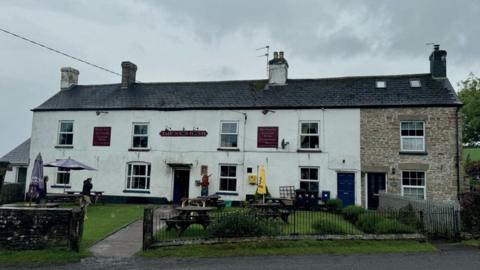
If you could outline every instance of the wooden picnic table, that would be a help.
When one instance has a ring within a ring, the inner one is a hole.
[[[254,208],[259,210],[259,214],[264,217],[268,219],[270,218],[273,219],[279,218],[286,223],[288,223],[288,218],[290,214],[290,210],[286,208],[285,207],[282,203],[276,202],[270,202],[268,203],[256,203],[250,204],[250,207]]]
[[[209,195],[207,196],[200,196],[196,198],[200,199],[205,200],[206,204],[206,206],[223,207],[225,206],[225,202],[221,200],[218,200],[222,197],[218,195]]]
[[[205,230],[211,221],[208,212],[215,209],[211,207],[191,206],[186,206],[182,207],[178,207],[174,209],[180,213],[170,218],[166,219],[167,231],[174,229],[179,230],[179,237],[191,224],[200,224]]]
[[[104,191],[92,191],[91,190],[90,195],[93,199],[92,202],[93,204],[97,204],[98,201],[101,201],[103,205],[104,203],[102,199]],[[82,195],[82,192],[80,191],[66,191],[67,194],[74,194],[74,195],[78,194]]]
[[[47,202],[78,202],[82,196],[83,195],[78,194],[58,193],[48,193],[47,192],[46,197]]]

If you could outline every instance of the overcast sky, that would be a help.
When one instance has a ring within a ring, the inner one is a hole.
[[[137,79],[143,82],[156,81],[192,81],[266,78],[265,59],[257,56],[264,53],[255,49],[269,44],[272,50],[284,50],[290,66],[289,78],[314,78],[340,76],[415,73],[429,73],[428,57],[433,47],[425,43],[435,42],[448,51],[448,76],[454,85],[471,73],[480,73],[480,30],[478,18],[480,11],[480,1],[419,1],[378,1],[298,1],[260,1],[195,0],[187,1],[90,1],[10,1],[0,0],[0,27],[121,73],[120,61],[128,60],[138,64]],[[0,32],[0,157],[30,136],[32,115],[31,110],[59,91],[61,66],[71,66],[80,70],[79,84],[117,83],[120,78],[15,38]]]

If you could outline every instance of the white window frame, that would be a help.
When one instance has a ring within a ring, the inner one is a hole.
[[[426,125],[425,121],[414,120],[410,120],[408,121],[400,121],[400,141],[401,149],[400,147],[401,152],[425,152],[426,147],[425,145],[426,129]],[[402,133],[402,124],[405,123],[410,123],[413,122],[421,122],[423,126],[423,136],[409,136],[407,135],[403,136]],[[404,144],[403,140],[404,138],[408,139],[409,138],[419,139],[420,137],[422,140],[422,146],[423,146],[421,150],[416,150],[404,149]]]
[[[387,86],[387,82],[384,80],[376,80],[375,83],[375,88],[382,89],[386,88]]]
[[[299,127],[298,147],[300,150],[311,151],[316,151],[321,150],[321,122],[317,120],[301,120],[303,121],[299,121]],[[318,136],[318,148],[302,148],[302,136],[308,136],[312,137],[314,136]],[[316,123],[318,126],[318,130],[316,134],[312,133],[302,133],[302,124],[309,124],[312,123]]]
[[[136,161],[134,162],[127,162],[126,165],[126,175],[125,190],[134,191],[150,191],[151,187],[151,163],[147,162]],[[141,177],[145,178],[146,183],[145,184],[146,188],[135,188],[129,187],[129,181],[132,181],[134,177]],[[133,166],[146,166],[145,170],[146,174],[144,175],[134,175],[133,173],[134,171]],[[132,175],[129,175],[129,166],[132,166],[131,171]]]
[[[60,146],[73,146],[74,138],[74,121],[72,120],[60,120],[59,123],[58,128],[57,145]],[[72,143],[70,144],[62,144],[60,143],[60,139],[62,134],[71,134],[72,136]],[[68,124],[66,123],[72,124],[72,131],[70,132],[62,131],[62,124]]]
[[[411,88],[421,88],[422,85],[420,80],[418,79],[411,79],[409,83]]]
[[[55,185],[60,186],[70,186],[71,181],[71,177],[70,170],[66,170],[61,168],[57,168],[55,183]],[[68,183],[59,183],[59,174],[68,175]]]
[[[222,120],[221,122],[220,120],[220,126],[219,147],[222,149],[238,149],[239,147],[239,121]],[[237,137],[237,146],[235,147],[226,146],[222,146],[222,135],[236,135]],[[236,132],[234,133],[223,133],[222,130],[223,124],[236,124]]]
[[[423,200],[426,200],[427,198],[426,189],[427,185],[427,181],[426,172],[421,170],[404,170],[400,172],[401,174],[401,195],[403,198],[404,194],[404,188],[412,188],[419,189],[423,188]],[[403,172],[419,172],[423,173],[424,176],[423,181],[423,186],[415,185],[404,185],[403,182]]]
[[[219,178],[219,183],[218,189],[220,192],[229,193],[237,193],[238,191],[238,172],[239,172],[237,164],[219,164],[219,174],[218,172]],[[230,190],[222,190],[221,188],[222,184],[221,186],[222,177],[224,179],[235,179],[235,189],[234,191]],[[222,176],[221,174],[221,170],[223,166],[234,167],[235,167],[235,177],[227,176]]]
[[[134,149],[149,149],[150,145],[149,132],[150,134],[150,127],[149,122],[133,122],[132,125],[132,131],[131,144],[131,148]],[[147,146],[145,147],[135,147],[134,144],[134,138],[137,137],[147,137]],[[135,126],[137,126],[138,125],[146,125],[147,127],[147,134],[135,134]]]
[[[299,169],[299,188],[301,188],[301,182],[309,182],[318,183],[318,192],[320,192],[320,167],[312,166],[300,166]],[[302,179],[302,169],[316,169],[317,171],[317,179]]]

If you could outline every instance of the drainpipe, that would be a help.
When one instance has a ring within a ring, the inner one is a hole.
[[[459,132],[459,119],[458,121],[460,107],[457,107],[456,110],[455,118],[456,128],[456,157],[457,177],[457,198],[460,202],[460,159],[460,155]]]

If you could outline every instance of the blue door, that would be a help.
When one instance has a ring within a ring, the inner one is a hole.
[[[355,177],[354,173],[337,173],[337,198],[341,200],[342,200],[344,206],[353,205],[355,204]]]

